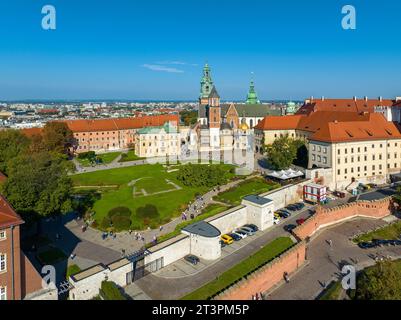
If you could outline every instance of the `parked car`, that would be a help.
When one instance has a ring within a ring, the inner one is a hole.
[[[229,236],[226,234],[221,236],[221,239],[225,244],[229,245],[233,243],[234,242],[233,238]]]
[[[255,232],[257,232],[259,229],[256,225],[252,224],[247,224],[243,226],[246,227],[247,227],[251,229]]]
[[[378,185],[374,183],[370,183],[366,186],[370,186],[368,187],[375,189],[379,186]]]
[[[228,236],[231,236],[229,237],[233,238],[234,241],[237,241],[242,240],[242,236],[241,236],[238,234],[234,232],[233,233],[229,233]]]
[[[227,245],[223,242],[225,241],[220,240],[219,242],[221,246],[221,248],[223,248]]]
[[[302,225],[306,220],[302,218],[297,220],[296,219],[296,223],[299,225]]]
[[[232,232],[238,235],[243,239],[247,237],[248,235],[246,232],[238,229],[239,230],[234,230],[236,231]]]
[[[194,265],[198,265],[197,264],[200,260],[197,256],[193,255],[186,255],[184,258],[186,261]]]
[[[297,202],[299,203],[295,203],[294,205],[297,209],[298,210],[303,210],[301,209],[305,208],[305,204],[301,202]]]
[[[283,209],[281,209],[277,211],[277,212],[281,213],[279,212],[286,214],[286,215],[291,216],[291,212],[287,211],[289,210]]]
[[[292,224],[291,224],[284,226],[284,230],[288,232],[290,232],[296,228],[296,225]]]
[[[286,218],[290,217],[290,213],[289,215],[288,211],[278,211],[278,213],[280,217],[285,219]]]
[[[287,206],[286,209],[293,211],[297,211],[297,209],[295,205],[291,204]]]
[[[244,227],[239,228],[239,230],[246,232],[248,236],[253,236],[255,233],[252,229],[244,226]]]
[[[358,244],[359,247],[363,249],[367,249],[376,247],[376,245],[374,243],[370,242],[362,242]]]
[[[274,218],[273,222],[274,224],[278,224],[280,222],[280,218],[277,218],[275,215]]]

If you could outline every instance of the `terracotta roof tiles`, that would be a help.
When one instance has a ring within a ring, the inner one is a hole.
[[[10,226],[23,224],[24,222],[21,218],[14,210],[4,197],[0,194],[0,229],[2,229],[10,227]]]

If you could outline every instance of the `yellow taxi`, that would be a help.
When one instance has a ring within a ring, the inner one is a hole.
[[[234,242],[233,238],[227,235],[223,235],[222,234],[221,239],[225,244],[229,245],[233,243]]]

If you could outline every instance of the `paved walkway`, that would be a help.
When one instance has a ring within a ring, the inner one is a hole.
[[[65,224],[67,229],[75,235],[79,239],[105,247],[121,253],[123,249],[127,253],[131,253],[141,249],[145,243],[151,243],[155,237],[157,238],[163,235],[170,233],[175,230],[176,226],[184,221],[182,217],[177,217],[168,223],[163,225],[161,229],[150,229],[143,231],[139,231],[140,236],[144,237],[145,241],[140,240],[136,240],[134,230],[132,233],[126,232],[118,233],[115,238],[109,237],[103,240],[101,231],[89,227],[85,232],[82,232],[82,226],[84,222],[81,220],[79,221],[73,220]],[[185,212],[188,220],[191,220],[191,216],[193,213],[194,218],[200,214],[202,210],[209,205],[217,202],[213,200],[213,197],[222,192],[226,191],[244,181],[244,180],[237,180],[220,187],[220,192],[217,187],[210,191],[191,203]],[[248,176],[245,180],[256,177],[254,176]]]
[[[190,266],[182,259],[174,263],[182,270],[174,270],[174,268],[165,267],[155,274],[150,274],[136,281],[136,284],[151,298],[157,300],[171,300],[178,299],[213,280],[221,274],[248,257],[261,249],[261,247],[279,237],[285,236],[290,237],[289,233],[285,231],[282,226],[293,223],[300,218],[306,218],[309,214],[308,212],[311,207],[307,207],[306,210],[293,214],[291,218],[283,220],[280,224],[274,226],[262,232],[259,232],[259,236],[252,237],[245,241],[230,246],[223,248],[224,253],[222,258],[200,266],[199,270],[190,271]],[[174,276],[179,274],[182,276],[178,278]]]
[[[350,221],[332,228],[325,230],[310,243],[308,249],[308,256],[309,264],[290,278],[290,282],[279,287],[274,291],[267,295],[267,300],[314,300],[324,289],[324,285],[329,285],[331,281],[339,279],[341,269],[344,264],[355,265],[357,270],[365,268],[375,263],[374,258],[377,256],[391,256],[394,258],[401,256],[401,247],[387,247],[368,249],[360,249],[357,245],[350,241],[350,238],[361,232],[366,232],[376,228],[388,224],[383,220],[357,219],[359,220]],[[328,239],[332,240],[332,248],[327,241]]]

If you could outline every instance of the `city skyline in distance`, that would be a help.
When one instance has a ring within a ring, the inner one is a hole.
[[[379,96],[393,98],[400,95],[401,81],[397,75],[401,67],[401,62],[397,54],[401,48],[401,44],[395,41],[401,32],[396,23],[401,4],[390,1],[376,1],[368,6],[357,0],[353,4],[357,11],[357,30],[345,30],[341,29],[341,10],[343,3],[335,1],[329,3],[313,0],[300,4],[295,1],[221,1],[188,2],[184,7],[181,1],[175,0],[169,2],[155,1],[140,2],[119,0],[109,3],[100,3],[90,0],[82,2],[56,0],[52,2],[57,11],[57,29],[48,32],[40,28],[42,3],[27,3],[21,0],[0,4],[0,36],[3,40],[0,44],[0,101],[62,100],[91,101],[196,101],[199,94],[199,85],[203,65],[207,61],[211,67],[214,82],[223,100],[232,101],[244,101],[249,88],[250,79],[254,79],[259,99],[263,101],[292,100],[301,101],[311,96],[333,98],[349,98],[353,96],[375,98]]]

